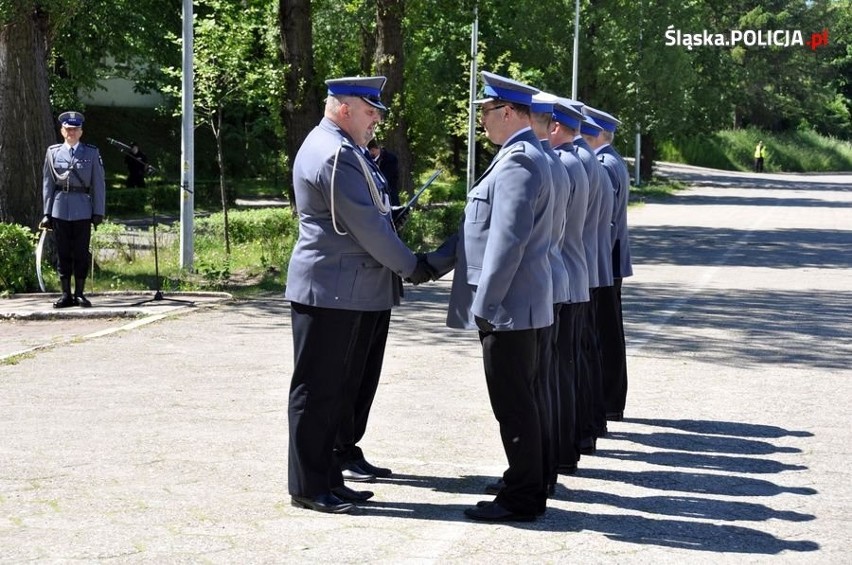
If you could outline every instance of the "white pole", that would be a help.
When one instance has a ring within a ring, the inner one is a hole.
[[[474,20],[471,35],[471,57],[469,91],[469,118],[467,168],[467,188],[469,191],[473,184],[475,177],[475,154],[476,132],[476,109],[474,103],[476,98],[477,80],[478,29],[478,3],[474,8]]]
[[[576,0],[575,5],[575,18],[574,33],[573,50],[572,73],[572,99],[576,100],[578,95],[578,71],[579,49],[579,29],[580,7],[580,0]]]
[[[180,215],[181,221],[180,244],[180,267],[184,270],[192,270],[194,253],[193,225],[194,217],[194,105],[193,64],[193,5],[192,0],[183,0],[182,97],[181,190]]]
[[[637,122],[636,129],[635,155],[634,168],[635,179],[634,184],[637,187],[641,185],[640,165],[641,147],[641,129],[639,124]]]

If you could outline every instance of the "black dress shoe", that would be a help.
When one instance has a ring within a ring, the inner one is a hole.
[[[82,295],[75,295],[74,298],[75,304],[85,308],[88,308],[92,306],[91,302],[84,296]]]
[[[349,462],[341,466],[342,475],[344,480],[356,482],[374,482],[377,476],[362,469],[356,462]]]
[[[360,491],[352,489],[344,485],[332,489],[332,494],[334,495],[343,501],[352,502],[363,502],[368,500],[374,496],[373,491]]]
[[[609,421],[622,421],[623,419],[623,412],[619,411],[620,412],[607,412],[606,415],[606,420]]]
[[[495,482],[487,484],[484,490],[485,493],[491,495],[496,495],[500,493],[506,485],[504,480],[501,478]]]
[[[588,437],[581,440],[580,445],[580,453],[584,455],[594,455],[596,451],[596,439],[593,437]]]
[[[356,462],[357,464],[362,470],[379,478],[385,478],[390,477],[392,473],[391,469],[374,466],[365,459],[362,459]]]
[[[469,508],[464,511],[465,515],[473,520],[489,522],[507,522],[511,521],[524,522],[534,521],[537,518],[535,513],[526,514],[513,512],[503,507],[496,502],[487,501],[478,503],[475,507]]]
[[[331,493],[326,493],[313,497],[304,497],[293,495],[291,497],[291,504],[296,507],[304,508],[324,513],[346,513],[351,511],[355,506],[349,502],[345,502]]]
[[[64,308],[71,307],[76,305],[76,303],[72,296],[68,294],[63,294],[58,300],[53,303],[53,308]]]

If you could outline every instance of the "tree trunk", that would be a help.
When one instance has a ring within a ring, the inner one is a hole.
[[[402,23],[404,12],[404,0],[377,0],[377,31],[376,64],[378,74],[387,77],[382,97],[389,110],[383,130],[387,133],[383,144],[398,157],[400,186],[400,196],[411,195],[413,191],[412,174],[412,156],[408,141],[408,130],[404,97],[404,45],[402,31]]]
[[[285,80],[286,92],[280,113],[285,130],[286,158],[285,175],[290,171],[290,165],[303,141],[322,116],[321,101],[314,84],[313,44],[310,0],[279,0],[280,59],[287,70]],[[292,182],[285,183],[292,213],[296,215],[295,202]]]
[[[42,191],[42,169],[47,146],[56,139],[50,103],[47,62],[47,39],[48,19],[46,14],[36,9],[15,16],[10,24],[0,27],[0,222],[21,224],[35,227],[43,214]]]
[[[642,142],[640,152],[640,177],[643,183],[652,180],[653,164],[657,156],[656,143],[654,137],[651,133],[644,133],[642,137]]]

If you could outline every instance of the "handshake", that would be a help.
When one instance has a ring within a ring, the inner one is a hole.
[[[405,281],[416,285],[438,279],[438,273],[428,261],[425,253],[416,253],[417,263],[413,273],[404,279]]]

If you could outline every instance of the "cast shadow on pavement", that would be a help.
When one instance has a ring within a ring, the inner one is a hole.
[[[818,491],[809,487],[785,487],[770,481],[737,475],[733,476],[716,474],[676,471],[632,471],[608,469],[582,468],[577,473],[584,478],[620,482],[653,490],[686,492],[712,495],[753,497],[758,496],[775,496],[783,494],[814,495]]]
[[[847,319],[852,311],[852,292],[813,290],[806,293],[792,291],[759,289],[752,290],[706,289],[689,294],[680,285],[670,284],[640,285],[625,285],[622,296],[628,355],[638,354],[630,349],[636,342],[651,355],[661,355],[673,357],[698,356],[705,362],[738,367],[746,367],[773,364],[793,364],[807,367],[847,371],[852,350],[852,325],[837,322]]]
[[[777,426],[740,422],[682,419],[664,419],[624,418],[625,422],[658,427],[672,428],[695,433],[743,437],[770,438],[793,437],[813,437],[813,433],[806,431],[791,431]]]
[[[767,455],[775,453],[800,453],[801,449],[790,447],[776,446],[769,442],[743,438],[714,435],[707,435],[692,433],[656,432],[644,434],[640,433],[619,431],[608,433],[605,439],[624,440],[650,447],[696,453],[724,453],[748,455]]]
[[[852,202],[840,201],[833,201],[817,198],[782,198],[758,195],[745,197],[747,196],[728,195],[722,196],[687,193],[685,194],[678,194],[676,199],[662,199],[653,201],[658,204],[697,205],[728,206],[749,206],[764,207],[771,206],[815,208],[852,208]]]
[[[709,266],[791,268],[816,267],[824,269],[847,269],[852,267],[852,254],[848,253],[849,247],[849,232],[844,230],[796,228],[764,230],[742,230],[729,228],[669,225],[630,227],[630,242],[632,259],[636,276],[641,276],[642,265]]]
[[[670,178],[694,187],[742,188],[751,189],[776,190],[798,190],[847,192],[852,190],[852,176],[847,173],[822,173],[814,175],[800,174],[787,174],[781,178],[773,174],[762,176],[745,173],[707,169],[699,171],[680,170],[670,173],[658,173],[662,178]],[[837,178],[837,182],[814,182],[811,177],[815,176],[829,176]],[[847,177],[849,182],[843,182]]]
[[[792,511],[779,511],[762,504],[689,496],[661,496],[627,497],[605,492],[571,489],[567,497],[570,502],[581,504],[595,504],[652,514],[719,521],[756,521],[779,520],[794,522],[802,522],[814,520],[816,516]]]
[[[770,474],[788,471],[796,471],[807,470],[805,466],[786,464],[766,458],[737,457],[665,451],[647,452],[624,451],[607,449],[597,449],[596,456],[644,463],[669,467],[688,468],[738,473]],[[627,439],[623,435],[615,439]]]
[[[720,525],[694,521],[648,518],[636,515],[614,514],[595,514],[571,511],[550,507],[545,514],[533,522],[512,522],[500,524],[499,527],[508,527],[533,531],[558,532],[565,533],[587,531],[599,532],[614,541],[647,545],[654,545],[707,552],[774,555],[786,551],[808,552],[818,550],[820,545],[811,541],[787,541],[756,529],[730,525]],[[464,522],[484,528],[498,527],[494,524],[474,522],[465,518],[463,512],[469,505],[382,501],[363,504],[358,506],[357,515],[449,522]]]

